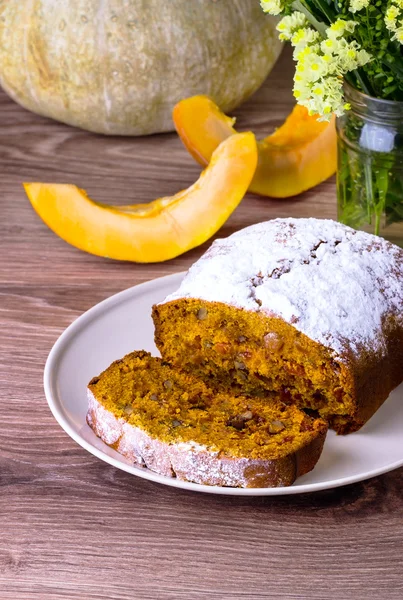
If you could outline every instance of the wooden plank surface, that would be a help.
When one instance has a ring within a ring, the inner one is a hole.
[[[42,386],[43,367],[50,348],[64,328],[89,307],[112,294],[140,282],[188,268],[209,244],[170,262],[156,265],[122,264],[93,257],[70,247],[51,233],[32,210],[21,188],[21,181],[75,182],[100,201],[139,202],[175,192],[193,182],[200,171],[174,134],[137,139],[107,138],[89,134],[30,114],[0,94],[0,394],[0,600],[117,599],[228,600],[265,598],[276,599],[401,600],[403,596],[403,469],[341,489],[306,495],[270,498],[219,497],[176,490],[142,480],[104,464],[76,445],[58,426],[47,407]],[[335,186],[332,180],[298,198],[278,202],[248,196],[220,232],[221,237],[249,224],[279,216],[335,216]],[[262,136],[280,124],[292,106],[290,53],[285,52],[264,87],[237,112],[240,129],[252,129]]]

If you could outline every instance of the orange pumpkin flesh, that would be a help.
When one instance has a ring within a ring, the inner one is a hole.
[[[175,105],[172,115],[176,130],[186,148],[195,160],[204,167],[209,163],[211,156],[215,149],[223,140],[236,133],[233,127],[236,119],[226,116],[208,96],[202,95],[191,97],[181,101]]]
[[[161,198],[148,204],[121,206],[112,206],[93,202],[84,191],[73,185],[65,184],[25,183],[24,187],[34,209],[47,225],[65,241],[80,249],[96,255],[121,260],[140,262],[159,262],[173,258],[205,242],[219,229],[239,204],[247,190],[256,168],[257,160],[256,140],[252,133],[244,133],[233,136],[220,145],[213,154],[211,161],[196,183],[172,197]]]
[[[330,122],[319,122],[316,116],[309,116],[307,109],[297,104],[282,126],[269,136],[258,143],[258,165],[249,190],[257,194],[279,198],[285,198],[299,194],[313,187],[334,174],[337,164],[337,149],[334,117]],[[184,144],[192,156],[202,165],[208,164],[212,153],[219,143],[236,133],[234,126],[235,120],[226,116],[209,97],[200,95],[183,100],[176,105],[173,111],[173,118],[176,129]]]

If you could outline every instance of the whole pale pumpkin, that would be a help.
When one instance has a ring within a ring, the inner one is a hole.
[[[75,0],[71,2],[56,0],[8,0],[0,3],[0,81],[3,88],[12,98],[31,111],[92,131],[107,134],[140,135],[173,130],[171,112],[174,105],[183,98],[197,94],[208,94],[226,112],[242,102],[261,85],[281,52],[275,29],[276,21],[262,13],[258,0]]]

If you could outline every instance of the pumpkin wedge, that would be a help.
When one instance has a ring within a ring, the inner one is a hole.
[[[263,140],[258,142],[258,165],[249,190],[256,194],[278,198],[285,198],[299,194],[317,185],[335,173],[337,164],[337,149],[335,123],[334,117],[330,122],[319,122],[316,116],[310,116],[306,108],[297,104],[282,126]],[[203,166],[207,164],[215,148],[224,140],[237,133],[233,126],[236,120],[226,116],[208,96],[198,95],[183,100],[174,107],[173,118],[176,129],[182,141],[192,156]]]
[[[84,190],[70,184],[25,183],[24,188],[35,211],[54,232],[67,242],[80,249],[93,254],[114,259],[137,262],[159,262],[173,258],[205,242],[219,229],[238,205],[246,192],[254,174],[257,162],[257,150],[255,136],[250,132],[232,136],[221,144],[213,154],[209,164],[196,183],[187,189],[171,197],[165,197],[146,204],[115,206],[98,203],[90,199]]]

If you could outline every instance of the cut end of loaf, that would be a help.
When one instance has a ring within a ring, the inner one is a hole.
[[[87,417],[88,424],[101,439],[134,463],[145,466],[160,474],[202,484],[238,487],[270,487],[291,485],[297,477],[311,470],[319,458],[328,428],[322,420],[310,418],[295,407],[287,407],[278,402],[267,403],[262,399],[253,399],[214,393],[203,382],[176,370],[144,352],[129,354],[123,359],[114,363],[103,373],[90,382],[88,392],[89,405]]]

